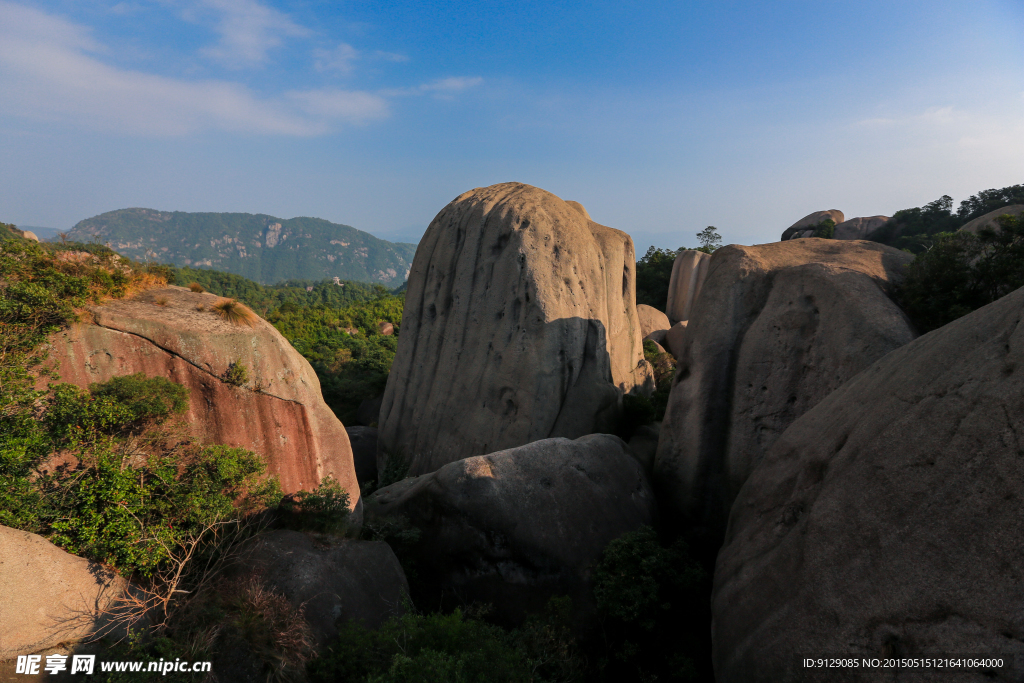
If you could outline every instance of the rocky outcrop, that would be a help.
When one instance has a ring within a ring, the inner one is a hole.
[[[781,237],[781,241],[807,237],[811,237],[817,225],[825,220],[832,220],[837,225],[842,224],[845,220],[843,212],[838,210],[829,210],[817,211],[809,214],[792,225],[783,232]]]
[[[318,380],[310,364],[268,323],[254,315],[251,326],[231,323],[220,317],[213,308],[222,299],[209,293],[194,293],[180,286],[152,289],[132,299],[111,301],[90,309],[92,322],[77,324],[51,338],[51,358],[58,361],[61,380],[83,387],[117,376],[142,372],[150,376],[163,376],[187,387],[191,396],[185,422],[193,436],[207,442],[247,448],[262,454],[286,493],[315,488],[329,474],[349,492],[358,523],[361,505],[349,441],[343,425],[323,401]],[[232,363],[244,367],[249,379],[241,387],[229,383],[225,375]]]
[[[408,593],[408,583],[399,562],[389,546],[382,541],[359,541],[312,535],[292,530],[278,530],[259,535],[243,557],[244,572],[251,572],[263,583],[286,597],[293,606],[300,608],[319,645],[323,646],[336,636],[338,627],[349,621],[356,621],[369,628],[376,628],[389,618],[403,614]]]
[[[381,408],[379,470],[389,456],[407,459],[412,475],[432,471],[450,462],[556,436],[574,437],[615,428],[623,393],[654,388],[650,366],[644,359],[635,303],[635,256],[632,240],[625,233],[588,221],[581,211],[544,190],[519,183],[506,183],[468,191],[446,206],[431,223],[419,245],[409,279],[398,347]]]
[[[992,211],[970,221],[959,228],[959,231],[971,232],[976,234],[982,229],[987,228],[995,230],[1001,229],[997,220],[1000,216],[1008,214],[1012,216],[1016,216],[1024,214],[1024,205],[1011,205]]]
[[[110,620],[105,613],[111,610],[127,585],[126,581],[100,565],[67,553],[40,536],[0,525],[0,660],[37,652],[62,644],[105,634],[110,627]]]
[[[838,223],[835,227],[833,238],[843,240],[856,240],[867,239],[870,234],[887,223],[892,218],[885,216],[860,217],[854,218]]]
[[[716,251],[700,299],[683,336],[682,348],[672,349],[679,363],[663,424],[655,467],[655,481],[664,502],[678,515],[677,523],[713,538],[722,536],[730,504],[744,481],[779,435],[798,417],[871,363],[916,336],[906,317],[885,294],[912,255],[879,244],[811,238],[756,246],[727,246]]]
[[[670,279],[666,309],[666,314],[671,323],[688,320],[693,310],[695,301],[699,295],[707,275],[707,271],[710,261],[710,255],[696,250],[683,250],[674,261]]]
[[[1024,289],[1018,291],[924,336],[878,360],[793,423],[769,451],[736,499],[715,571],[713,636],[716,681],[749,683],[809,680],[797,657],[806,653],[840,653],[844,656],[904,657],[957,653],[1017,655],[1012,669],[993,678],[961,670],[949,680],[1019,680],[1024,672],[1024,584],[1019,577],[1024,561],[1024,457],[1024,406],[1019,399],[1024,393]],[[844,676],[812,680],[877,681],[878,670],[846,670]],[[938,680],[924,675],[906,680]]]
[[[563,438],[545,439],[520,447],[450,463],[433,473],[401,481],[376,492],[367,499],[367,524],[403,517],[423,533],[412,552],[420,582],[430,594],[421,599],[431,605],[476,602],[493,604],[496,618],[514,624],[530,611],[539,611],[553,595],[569,595],[581,611],[589,606],[589,566],[597,560],[608,542],[653,520],[654,500],[644,469],[618,437],[596,433],[572,441]]]
[[[643,304],[638,304],[636,308],[641,330],[641,336],[645,339],[651,338],[652,333],[667,331],[672,326],[668,318],[664,313],[653,307]]]
[[[686,331],[688,325],[688,321],[680,321],[675,324],[667,333],[664,338],[665,346],[672,355],[677,358],[682,354],[683,350]]]

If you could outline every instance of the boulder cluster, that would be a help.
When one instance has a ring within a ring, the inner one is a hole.
[[[583,206],[519,182],[466,191],[440,211],[429,226],[413,261],[395,359],[383,397],[360,408],[365,427],[343,427],[324,404],[311,367],[265,321],[243,331],[196,312],[208,296],[170,288],[94,309],[93,320],[53,338],[64,379],[82,385],[138,370],[172,378],[192,388],[191,424],[197,435],[260,450],[288,491],[308,488],[330,474],[352,494],[353,519],[378,533],[407,530],[399,555],[379,541],[315,541],[296,531],[263,534],[243,562],[307,612],[319,643],[334,635],[343,616],[372,625],[404,610],[409,586],[401,564],[415,566],[422,599],[439,608],[488,603],[495,621],[516,626],[558,594],[572,597],[577,623],[593,614],[593,569],[609,542],[648,525],[713,551],[712,633],[715,679],[726,682],[818,680],[800,664],[805,656],[910,657],[950,654],[1024,654],[1024,551],[1019,541],[1024,529],[1023,289],[921,337],[893,297],[912,255],[862,238],[890,220],[884,216],[848,219],[837,209],[812,213],[786,230],[778,243],[680,251],[672,268],[665,310],[635,303],[635,251],[629,235],[594,221]],[[42,625],[124,586],[31,535],[0,528],[0,593],[20,589],[22,564],[39,578],[25,593],[80,594],[55,612],[37,613],[0,603],[0,655],[31,651],[61,640]],[[663,421],[623,433],[628,405],[651,395],[655,387],[643,342],[673,356],[676,368]],[[222,376],[232,362],[247,365],[249,383],[228,387]],[[820,680],[878,681],[875,670],[838,671]],[[361,500],[358,482],[382,479],[385,485]],[[963,229],[991,227],[989,215]],[[813,236],[825,226],[832,239]]]

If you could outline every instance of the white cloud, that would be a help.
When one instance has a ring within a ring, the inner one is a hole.
[[[353,62],[360,57],[359,51],[349,44],[341,43],[331,50],[320,49],[314,50],[314,66],[319,71],[338,71],[342,73],[350,73],[353,68]]]
[[[93,55],[104,48],[91,38],[88,29],[28,7],[0,0],[0,112],[47,121],[59,121],[96,128],[136,134],[178,135],[207,130],[266,134],[311,135],[326,133],[343,123],[359,123],[388,116],[387,101],[378,94],[335,90],[295,91],[281,98],[260,98],[243,85],[219,80],[189,81],[118,68],[102,62]]]
[[[482,77],[450,77],[413,87],[383,90],[380,94],[387,96],[412,96],[426,94],[432,94],[436,97],[444,98],[449,97],[457,93],[476,86],[484,82]]]
[[[240,67],[260,64],[266,61],[269,50],[282,44],[282,37],[300,37],[309,35],[309,30],[295,23],[284,13],[254,0],[199,0],[198,6],[219,14],[216,31],[220,34],[220,41],[216,46],[205,48],[200,53],[217,60],[230,67]]]

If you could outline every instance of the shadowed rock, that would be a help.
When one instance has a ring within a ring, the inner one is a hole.
[[[372,524],[403,516],[423,533],[412,551],[425,596],[416,595],[421,604],[451,606],[473,602],[492,603],[497,618],[508,623],[518,623],[528,611],[540,611],[553,595],[570,595],[579,611],[590,609],[589,570],[608,542],[653,520],[654,500],[644,469],[619,437],[594,433],[572,441],[562,438],[546,439],[520,447],[451,463],[432,473],[404,480],[380,490],[367,499],[367,523]]]
[[[962,231],[976,233],[985,228],[996,230],[1001,229],[998,220],[1000,216],[1008,214],[1012,216],[1016,216],[1024,214],[1024,205],[1010,205],[1005,207],[992,211],[972,220],[964,225],[958,230]]]
[[[858,217],[837,224],[834,231],[833,238],[843,240],[855,240],[866,239],[873,232],[887,223],[892,218],[885,216],[874,216],[870,217]]]
[[[641,330],[641,334],[644,339],[650,338],[653,333],[661,332],[662,334],[671,327],[668,317],[662,312],[655,308],[644,304],[638,304],[636,308]]]
[[[721,537],[733,497],[766,451],[790,423],[863,368],[916,336],[906,317],[885,294],[912,255],[879,244],[811,238],[756,246],[728,246],[715,251],[702,294],[683,334],[682,348],[669,347],[679,361],[662,428],[655,468],[655,482],[663,500],[678,516],[675,522],[716,539]]]
[[[692,312],[707,275],[707,271],[710,260],[710,255],[696,250],[684,250],[675,259],[670,277],[666,314],[671,323],[688,320]]]
[[[896,681],[1018,681],[1024,674],[1024,585],[1022,581],[1024,522],[1024,403],[1024,290],[1019,290],[889,353],[835,391],[793,423],[777,441],[742,488],[734,504],[715,572],[713,602],[714,677],[720,682],[878,681],[878,670],[832,670],[814,677],[797,663],[800,655],[818,653],[849,657],[916,657],[957,653],[1009,655],[1010,669],[993,676],[962,670],[938,676],[934,670],[902,671]]]
[[[431,223],[418,248],[409,279],[398,347],[380,411],[378,467],[382,472],[389,457],[405,458],[413,475],[432,471],[450,462],[554,436],[573,437],[615,429],[624,392],[653,389],[653,374],[643,357],[640,327],[635,308],[634,246],[627,234],[587,220],[583,212],[544,190],[519,183],[506,183],[468,191],[446,206]]]
[[[844,213],[834,209],[814,212],[806,216],[795,223],[784,231],[780,239],[782,241],[806,237],[811,237],[817,225],[827,219],[831,219],[837,226],[845,221]]]
[[[284,493],[313,489],[329,474],[349,492],[358,523],[361,505],[349,441],[343,425],[323,401],[318,379],[309,363],[268,323],[255,315],[251,326],[231,324],[211,310],[222,298],[206,293],[194,293],[180,286],[152,289],[130,300],[116,300],[90,309],[93,322],[77,324],[51,338],[51,358],[58,361],[61,380],[83,387],[118,376],[136,373],[166,377],[190,389],[190,400],[185,422],[192,435],[204,441],[251,449],[266,458],[269,472],[278,475]],[[249,379],[240,387],[226,382],[226,372],[233,363],[244,367]]]

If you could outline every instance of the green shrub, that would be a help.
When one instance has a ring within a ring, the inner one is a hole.
[[[673,383],[677,363],[675,358],[670,353],[660,352],[652,341],[644,341],[644,356],[653,368],[655,380],[655,390],[650,398],[650,402],[654,412],[653,421],[659,422],[663,420]]]
[[[812,237],[828,239],[833,239],[836,225],[835,221],[830,218],[826,218],[816,225]]]
[[[342,534],[346,531],[349,513],[350,495],[329,475],[312,491],[301,491],[281,501],[281,509],[289,518],[292,527],[326,533]]]
[[[232,386],[241,387],[246,385],[249,380],[249,376],[247,367],[239,361],[234,361],[228,367],[223,376],[224,381]]]
[[[648,526],[611,541],[593,571],[595,600],[602,619],[603,655],[598,665],[603,680],[696,680],[707,675],[710,644],[707,634],[710,617],[708,606],[710,587],[707,574],[690,556],[686,544],[680,540],[667,547],[661,544],[655,531]]]
[[[915,257],[894,297],[922,333],[938,328],[1019,288],[1024,286],[1024,217],[1007,215],[999,218],[1000,230],[984,230],[977,234],[962,232],[938,234],[934,246]]]

